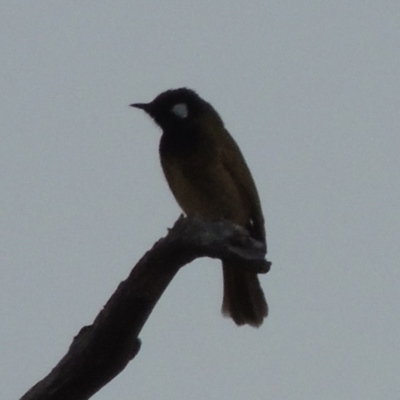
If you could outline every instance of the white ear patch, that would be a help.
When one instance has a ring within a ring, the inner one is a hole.
[[[186,118],[188,115],[188,109],[187,104],[183,103],[178,103],[173,106],[171,110],[173,114],[182,119]]]

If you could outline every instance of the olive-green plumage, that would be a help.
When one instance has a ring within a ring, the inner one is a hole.
[[[227,219],[247,228],[253,238],[266,243],[263,215],[257,190],[250,172],[238,146],[226,129],[220,117],[211,105],[202,99],[192,90],[182,88],[162,93],[149,103],[137,103],[131,105],[145,110],[163,130],[159,148],[161,164],[170,189],[183,211],[188,215],[196,215],[209,220]],[[229,316],[239,325],[247,324],[259,327],[269,312],[257,275],[236,267],[223,263],[224,293],[222,308],[223,314]]]

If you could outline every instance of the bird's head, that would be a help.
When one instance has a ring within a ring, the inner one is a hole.
[[[204,119],[214,119],[222,124],[222,121],[213,107],[199,96],[195,91],[185,88],[180,88],[166,91],[158,95],[154,100],[149,103],[134,103],[129,106],[141,109],[151,116],[154,120],[165,132],[173,129],[184,129]]]

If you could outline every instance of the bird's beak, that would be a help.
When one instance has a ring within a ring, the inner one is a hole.
[[[144,110],[144,111],[149,112],[151,107],[151,103],[133,103],[135,104],[130,104],[131,107],[133,107]]]

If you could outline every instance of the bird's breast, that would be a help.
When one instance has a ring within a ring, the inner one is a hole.
[[[162,138],[160,145],[160,157],[163,170],[170,188],[179,205],[187,215],[195,215],[212,220],[224,218],[240,224],[245,225],[249,217],[249,213],[244,200],[235,182],[219,156],[218,149],[210,142],[202,142],[197,138],[192,138],[186,142],[182,140],[177,146],[176,138]]]

